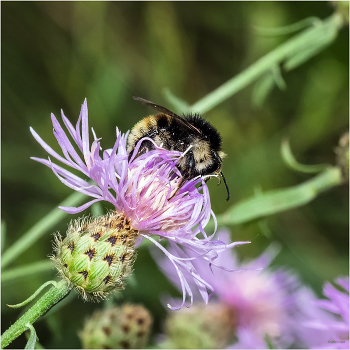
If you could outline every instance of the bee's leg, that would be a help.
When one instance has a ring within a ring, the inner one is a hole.
[[[140,146],[138,151],[135,157],[136,158],[147,152],[155,149],[154,145],[151,141],[147,140],[144,140]],[[135,149],[129,153],[128,157],[128,161],[130,161],[131,158],[135,150]],[[141,139],[140,139],[135,143],[135,147],[137,144]]]
[[[181,187],[183,187],[186,181],[186,179],[187,178],[183,177],[179,180],[181,181],[179,182],[177,187],[175,191],[168,199],[168,201],[172,199],[177,193]]]

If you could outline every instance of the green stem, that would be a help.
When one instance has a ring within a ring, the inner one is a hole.
[[[67,282],[63,280],[59,281],[56,287],[53,287],[46,293],[19,319],[7,330],[3,334],[1,337],[1,348],[4,348],[9,345],[9,344],[26,330],[28,329],[27,323],[32,324],[41,316],[47,312],[51,308],[61,300],[68,295],[71,289],[68,286]]]
[[[198,101],[190,107],[190,110],[199,113],[205,113],[254,81],[266,72],[276,65],[280,63],[293,53],[307,49],[308,45],[316,41],[325,36],[325,34],[332,33],[336,37],[337,32],[341,27],[343,23],[343,20],[340,14],[336,13],[323,21],[318,25],[308,29],[290,39],[273,50],[261,58],[249,67]],[[328,40],[331,42],[333,37]]]
[[[33,244],[51,228],[68,214],[61,209],[55,208],[43,218],[38,222],[29,230],[23,235],[11,246],[2,254],[1,265],[2,269],[14,260],[23,252],[26,250]],[[75,206],[81,202],[82,202],[85,197],[85,195],[78,192],[72,194],[61,203],[60,206]]]

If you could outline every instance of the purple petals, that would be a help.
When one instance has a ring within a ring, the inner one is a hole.
[[[311,318],[303,323],[309,332],[312,332],[316,335],[309,342],[310,348],[342,348],[349,349],[349,277],[343,277],[335,280],[339,286],[345,289],[345,291],[335,288],[331,283],[326,283],[324,287],[323,294],[329,299],[313,300],[313,304],[318,308],[317,313],[311,314]]]
[[[231,244],[226,244],[221,241],[212,241],[200,240],[196,238],[191,239],[187,239],[179,237],[169,237],[170,247],[168,250],[156,243],[155,244],[166,254],[167,260],[162,259],[153,251],[154,256],[159,266],[162,270],[177,286],[180,281],[181,288],[183,295],[183,303],[177,307],[171,306],[173,310],[181,308],[184,305],[186,293],[189,297],[192,306],[194,294],[202,297],[205,303],[208,303],[210,297],[214,291],[215,286],[210,282],[212,273],[210,269],[210,265],[216,263],[215,258],[216,260],[220,252],[230,248]],[[219,269],[228,270],[223,266],[218,266]],[[184,283],[184,279],[190,281],[189,285]],[[251,242],[236,242],[239,244],[245,244]],[[171,262],[175,270],[170,266],[169,261]],[[202,266],[206,266],[203,270]]]
[[[88,115],[87,100],[85,99],[81,109],[82,121],[82,138],[83,148],[83,152],[88,168],[91,166],[89,156],[88,158],[89,150],[89,134],[88,119]]]
[[[75,214],[80,212],[86,209],[94,203],[102,200],[102,198],[100,199],[95,199],[86,203],[83,205],[79,207],[66,207],[60,206],[59,208],[70,214]]]
[[[55,117],[52,113],[51,117],[54,128],[54,134],[66,158],[70,160],[70,164],[74,162],[70,159],[70,155],[74,160],[78,166],[84,169],[86,168],[85,164],[83,163],[81,159],[76,152],[74,148],[68,139],[68,138]]]
[[[67,165],[70,165],[70,161],[69,163],[65,158],[62,157],[49,146],[45,143],[37,133],[30,127],[30,130],[33,136],[44,149],[51,155],[58,160]]]
[[[188,295],[192,304],[194,295],[191,284],[207,303],[213,290],[212,285],[207,281],[194,264],[199,258],[209,264],[217,264],[221,253],[234,246],[249,242],[236,242],[227,244],[219,240],[212,240],[213,235],[208,236],[204,229],[212,216],[216,222],[214,213],[212,212],[208,188],[201,177],[187,181],[183,187],[178,190],[181,174],[176,165],[183,153],[175,151],[169,151],[157,146],[151,138],[143,138],[137,144],[129,162],[126,144],[128,133],[122,134],[116,127],[116,140],[112,149],[102,150],[100,146],[100,140],[94,133],[91,145],[89,140],[88,107],[85,99],[75,128],[62,112],[62,120],[68,132],[65,132],[54,115],[51,116],[55,135],[63,155],[60,155],[44,142],[31,127],[31,132],[40,145],[54,158],[65,165],[82,173],[82,177],[75,175],[69,170],[54,163],[49,159],[31,158],[51,168],[62,184],[93,198],[79,207],[59,207],[67,212],[73,214],[81,212],[96,202],[104,200],[113,204],[117,212],[122,213],[130,220],[132,228],[140,232],[140,237],[149,239],[164,253],[175,270],[183,293],[182,305],[171,309],[177,309],[183,306]],[[145,140],[152,142],[155,149],[135,158],[137,151]],[[150,236],[152,233],[170,241],[171,253]],[[199,239],[198,233],[205,238]],[[90,183],[89,179],[95,182]]]

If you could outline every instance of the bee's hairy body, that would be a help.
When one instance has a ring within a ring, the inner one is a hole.
[[[172,151],[178,151],[183,153],[176,165],[182,176],[179,182],[176,190],[168,200],[170,200],[187,181],[199,176],[205,176],[213,173],[217,176],[221,175],[224,181],[228,195],[227,200],[230,196],[228,187],[224,176],[221,170],[222,159],[225,155],[221,148],[222,141],[218,132],[210,123],[206,121],[198,114],[191,114],[181,117],[165,108],[152,102],[139,97],[132,97],[144,104],[150,106],[161,113],[146,117],[135,125],[128,136],[127,143],[127,151],[129,154],[129,162],[132,156],[137,157],[149,151],[155,149],[154,143],[159,147]],[[139,141],[147,137],[155,142],[148,140],[143,140],[138,150],[136,155],[134,155],[135,148]]]
[[[130,159],[137,143],[145,137],[151,138],[157,145],[169,150],[174,150],[182,152],[189,151],[178,161],[177,166],[185,181],[193,178],[199,175],[207,175],[214,172],[219,173],[221,168],[221,160],[220,155],[223,156],[223,152],[221,152],[221,138],[215,128],[198,115],[190,115],[184,118],[188,122],[202,132],[200,134],[193,131],[181,123],[175,118],[163,113],[146,117],[135,125],[128,137],[128,145],[127,149]],[[144,140],[136,156],[138,156],[155,148],[153,143],[147,140]],[[188,150],[191,145],[192,147]]]

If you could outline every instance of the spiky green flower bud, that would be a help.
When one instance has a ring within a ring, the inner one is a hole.
[[[233,341],[235,324],[235,317],[231,310],[221,303],[214,303],[206,306],[200,305],[195,305],[188,309],[184,309],[175,313],[171,313],[169,318],[167,319],[165,327],[166,339],[160,346],[163,348],[190,349],[215,349],[224,348],[230,344],[230,341]]]
[[[339,141],[339,144],[335,151],[337,156],[337,164],[339,167],[341,169],[344,181],[349,181],[349,132],[345,132],[342,136]]]
[[[151,316],[148,311],[142,306],[129,304],[126,304],[121,307],[116,307],[101,311],[96,311],[90,319],[86,320],[83,331],[80,332],[79,336],[83,344],[83,348],[88,349],[105,349],[109,348],[113,349],[146,348],[152,322]]]
[[[60,235],[55,236],[56,247],[55,248],[55,254],[52,258],[62,278],[66,279],[70,285],[76,289],[82,296],[85,300],[105,298],[112,290],[123,289],[125,277],[131,272],[133,263],[135,259],[135,241],[138,236],[138,231],[131,229],[129,220],[123,216],[115,213],[113,213],[94,219],[82,219],[73,221],[70,225],[66,237],[63,241]]]

